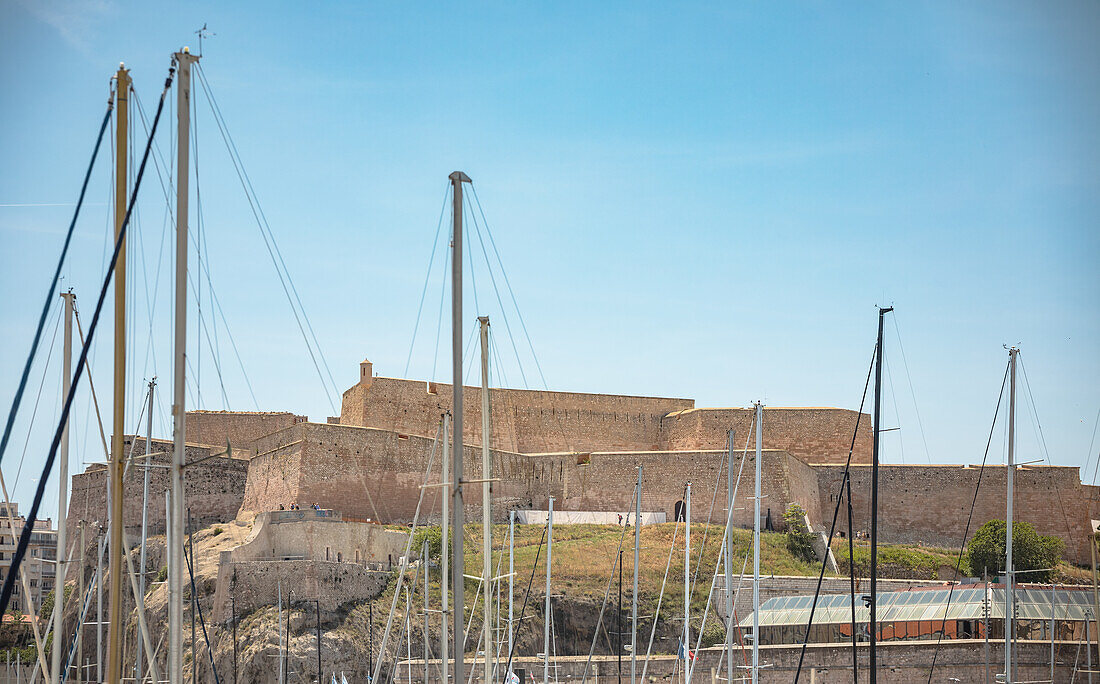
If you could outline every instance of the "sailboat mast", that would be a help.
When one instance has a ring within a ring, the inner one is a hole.
[[[683,667],[684,667],[683,677],[685,684],[690,684],[690,600],[691,596],[690,589],[690,552],[691,548],[690,535],[691,505],[691,482],[687,482],[685,493],[685,504],[683,509],[685,522],[684,578],[684,624],[682,632]]]
[[[463,494],[463,459],[464,453],[463,416],[463,381],[462,268],[463,183],[471,182],[470,178],[460,170],[448,175],[452,185],[453,209],[452,265],[452,342],[453,368],[452,399],[454,424],[453,433],[453,459],[454,539],[453,543],[454,563],[452,579],[454,594],[454,681],[460,684],[466,681],[464,674],[464,648],[465,644],[464,611],[464,535],[465,513]]]
[[[68,484],[69,438],[68,419],[62,431],[58,469],[59,490],[58,509],[58,522],[56,543],[53,622],[54,636],[52,643],[50,674],[52,684],[58,684],[61,680],[61,645],[64,640],[62,612],[63,602],[64,590],[67,567],[67,502]],[[65,314],[62,373],[62,402],[66,401],[71,389],[72,329],[73,307],[74,296],[71,291],[60,295],[64,300]]]
[[[173,392],[173,453],[170,471],[170,489],[171,515],[169,519],[168,560],[168,633],[168,684],[182,684],[183,662],[183,550],[185,438],[186,342],[188,229],[189,172],[191,89],[191,64],[198,59],[185,48],[173,56],[178,69],[177,86],[177,107],[176,250]]]
[[[148,501],[150,482],[150,456],[152,452],[151,443],[153,424],[154,396],[156,381],[155,376],[148,384],[147,427],[145,446],[143,486],[140,560],[139,591],[136,598],[139,613],[144,613],[144,600],[146,584],[146,546],[148,530]],[[143,640],[139,639],[136,644],[135,673],[136,682],[143,682]]]
[[[635,514],[633,580],[632,603],[631,659],[631,684],[636,684],[637,676],[636,670],[637,660],[638,603],[639,565],[641,514],[641,502],[643,467],[638,465],[637,469],[638,473],[635,495]]]
[[[763,404],[757,401],[755,415],[755,475],[753,564],[754,568],[753,581],[753,644],[751,677],[753,684],[757,684],[759,679],[759,622],[760,600],[759,592],[761,531],[760,527],[761,509],[762,450]]]
[[[547,540],[546,571],[544,617],[544,671],[543,684],[549,684],[550,639],[551,627],[551,579],[552,557],[553,521],[553,508],[554,498],[549,496],[548,501]]]
[[[123,239],[114,274],[114,328],[113,427],[111,439],[109,522],[108,568],[110,580],[108,599],[108,653],[107,683],[115,684],[120,680],[122,654],[121,633],[124,628],[122,623],[123,525],[122,503],[123,493],[123,439],[125,427],[126,339],[126,263],[127,241]],[[121,63],[116,76],[116,107],[115,202],[115,236],[117,240],[123,228],[127,210],[128,180],[128,99],[131,82],[127,69]]]
[[[878,516],[878,482],[879,474],[882,371],[884,353],[883,340],[884,316],[893,310],[893,307],[882,308],[878,309],[878,320],[875,373],[875,399],[873,419],[871,509],[871,526],[870,541],[871,549],[870,580],[869,653],[869,675],[871,684],[876,684],[877,678],[877,538]]]
[[[491,431],[489,389],[489,350],[488,346],[489,326],[489,317],[478,317],[480,329],[481,365],[481,441],[482,463],[481,473],[482,483],[482,531],[483,541],[482,548],[483,564],[482,573],[485,590],[483,594],[483,649],[484,682],[488,684],[492,679],[490,668],[490,655],[492,651],[491,618],[492,543],[491,516],[491,461],[489,443]]]
[[[1008,428],[1008,456],[1006,474],[1007,485],[1006,508],[1006,580],[1005,603],[1005,682],[1009,684],[1013,683],[1013,660],[1012,656],[1013,644],[1015,582],[1014,577],[1013,546],[1013,507],[1015,462],[1014,458],[1015,444],[1016,365],[1018,349],[1014,347],[1009,349],[1010,381],[1010,394]]]
[[[734,430],[727,431],[727,514],[725,536],[726,540],[724,559],[724,581],[726,616],[725,655],[728,682],[732,682],[734,669],[732,644],[733,636],[734,612],[732,580],[732,558],[734,545],[733,530],[734,490],[735,484],[732,459],[733,455]]]
[[[442,530],[441,555],[441,670],[442,684],[448,684],[449,656],[449,617],[448,613],[449,605],[449,562],[450,550],[449,527],[451,482],[449,445],[450,414],[445,411],[442,415],[442,515],[441,526]]]
[[[511,670],[510,666],[513,649],[513,617],[514,595],[514,540],[515,518],[515,509],[509,510],[509,584],[508,607],[508,662],[509,668],[506,674],[510,674]]]

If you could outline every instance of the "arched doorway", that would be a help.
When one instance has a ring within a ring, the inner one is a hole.
[[[685,519],[685,510],[686,508],[684,500],[680,500],[675,503],[674,508],[674,522],[683,522]]]

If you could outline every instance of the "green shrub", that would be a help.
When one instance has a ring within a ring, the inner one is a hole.
[[[1066,545],[1060,537],[1039,534],[1031,524],[1026,522],[1014,522],[1012,535],[1013,549],[1013,561],[1016,572],[1032,571],[1018,577],[1018,581],[1049,582],[1051,571],[1061,560]],[[1002,520],[990,520],[976,531],[967,548],[967,557],[972,574],[981,575],[985,570],[992,578],[1004,572],[1006,561],[1006,523]]]
[[[790,503],[783,517],[786,527],[785,535],[787,548],[794,557],[805,562],[811,563],[816,561],[816,556],[812,545],[813,536],[809,531],[805,521],[807,512],[797,503]]]

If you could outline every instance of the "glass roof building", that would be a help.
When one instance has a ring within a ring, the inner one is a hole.
[[[997,585],[972,584],[955,586],[953,590],[938,587],[908,591],[879,593],[878,614],[879,641],[935,639],[960,639],[989,637],[995,639],[1004,637],[1005,607],[1005,587]],[[1052,595],[1051,587],[1042,588],[1036,585],[1017,585],[1015,603],[1015,634],[1018,639],[1050,640],[1052,615],[1056,640],[1085,640],[1085,621],[1093,619],[1092,594],[1083,588],[1058,588]],[[800,644],[805,636],[813,599],[812,595],[771,598],[760,606],[760,644]],[[852,602],[849,594],[818,596],[808,643],[850,642],[852,638]],[[862,595],[856,595],[855,619],[858,641],[868,641],[869,610]],[[740,622],[740,629],[751,634],[753,619],[751,614]]]

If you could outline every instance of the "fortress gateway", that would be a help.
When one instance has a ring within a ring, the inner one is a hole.
[[[207,459],[188,470],[186,494],[200,525],[275,510],[293,503],[335,510],[346,520],[404,523],[412,520],[442,413],[451,409],[451,385],[375,376],[370,361],[360,363],[359,381],[343,394],[341,415],[321,424],[291,413],[189,412],[187,419],[188,460]],[[720,478],[724,488],[728,429],[734,430],[734,468],[739,467],[753,412],[747,408],[697,408],[691,399],[500,389],[491,389],[494,517],[503,522],[510,508],[545,508],[550,495],[559,511],[625,511],[630,504],[638,464],[644,467],[642,509],[674,515],[688,480],[700,491],[710,491]],[[869,529],[871,418],[846,408],[766,408],[763,416],[763,508],[777,529],[787,505],[795,501],[806,510],[813,530],[828,530],[857,420],[860,428],[854,440],[852,486],[856,532]],[[879,537],[883,543],[919,543],[956,549],[960,544],[980,470],[971,465],[881,465]],[[1067,557],[1082,564],[1088,560],[1087,538],[1096,514],[1096,487],[1081,484],[1077,467],[1025,466],[1016,473],[1016,517],[1066,541]],[[989,519],[1004,518],[1005,467],[985,468],[971,531]],[[480,388],[465,387],[466,478],[481,478]],[[74,477],[70,518],[79,519],[88,511],[102,511],[104,468],[97,465]],[[136,532],[140,525],[141,475],[132,468],[126,483],[126,526]],[[742,487],[734,519],[738,526],[751,527],[751,487]],[[439,488],[426,489],[423,511],[437,521],[440,513]],[[467,487],[464,495],[472,513],[480,504],[480,487]],[[155,474],[150,500],[162,500],[166,479]],[[709,506],[692,506],[692,520],[707,521]],[[163,526],[163,510],[150,506],[154,527]],[[716,505],[709,521],[722,523],[726,512]],[[428,481],[439,481],[438,456]],[[754,453],[748,450],[746,472],[752,472]],[[154,440],[153,451],[167,451],[169,446]],[[849,535],[843,514],[837,528]],[[135,453],[143,453],[144,439],[139,437]]]

